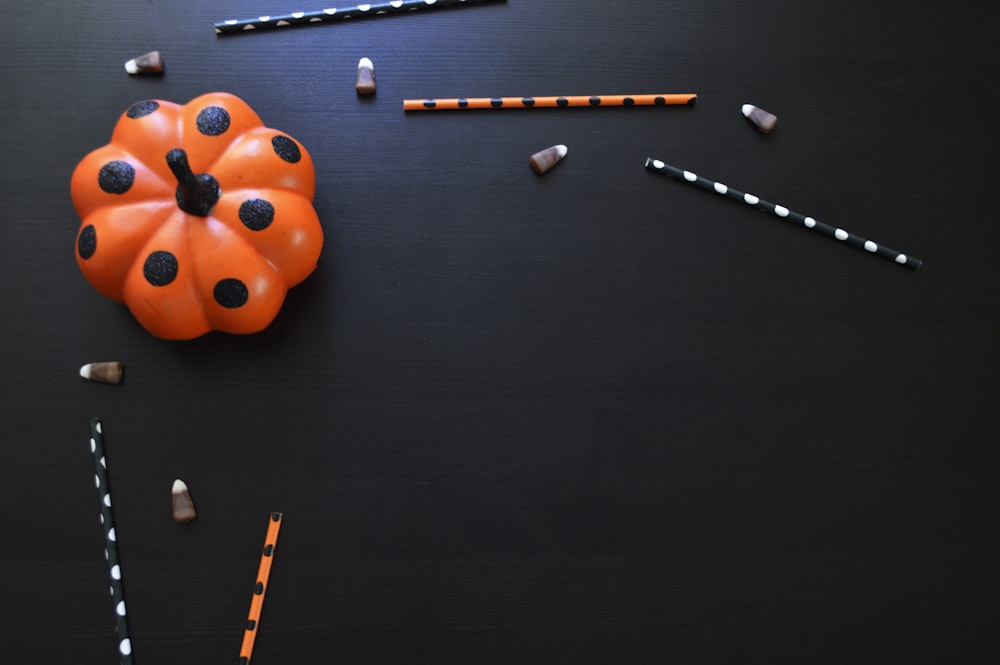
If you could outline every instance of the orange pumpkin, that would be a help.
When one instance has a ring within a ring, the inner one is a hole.
[[[77,166],[71,178],[71,196],[81,221],[76,250],[77,263],[88,281],[103,295],[126,304],[140,324],[153,335],[167,339],[192,339],[213,330],[239,334],[255,333],[269,326],[280,310],[288,289],[304,280],[315,269],[323,244],[322,228],[312,204],[315,190],[314,164],[305,148],[287,134],[268,128],[245,102],[229,93],[209,93],[182,105],[160,100],[136,102],[120,117],[109,143],[89,154]]]

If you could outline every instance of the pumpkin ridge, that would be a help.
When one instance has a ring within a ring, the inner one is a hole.
[[[201,284],[201,279],[199,262],[197,258],[197,247],[193,237],[191,222],[194,221],[200,224],[207,224],[212,217],[211,215],[193,220],[191,215],[184,213],[178,208],[178,213],[183,213],[184,233],[184,242],[186,253],[191,259],[189,268],[192,274],[191,282],[195,285],[195,291],[200,310],[210,329],[214,329],[205,307],[205,302],[200,288]]]
[[[202,226],[188,235],[193,241],[196,234],[209,232],[216,236],[219,245],[229,245],[223,250],[217,246],[209,253],[200,242],[192,242],[192,262],[198,271],[195,279],[199,292],[204,316],[214,330],[239,334],[259,331],[246,329],[247,323],[242,321],[245,309],[269,308],[268,325],[278,313],[290,287],[283,272],[248,239],[236,231],[224,220],[213,214],[205,218]],[[230,279],[241,282],[249,292],[249,298],[243,305],[232,308],[206,296],[219,286],[220,281],[226,281]],[[246,257],[239,260],[241,270],[218,274],[224,279],[218,280],[208,274],[206,267],[224,262],[231,255]],[[270,288],[259,299],[255,297],[255,285],[262,277]]]
[[[318,248],[308,238],[322,235],[323,229],[311,199],[300,192],[275,188],[248,188],[229,191],[221,197],[211,215],[247,243],[282,275],[288,288],[298,285],[315,269],[322,246]],[[269,202],[278,201],[272,209],[275,216],[264,228],[256,228],[240,218],[242,205],[254,200]],[[255,237],[260,237],[262,241],[255,241]]]
[[[159,173],[156,167],[148,162],[144,158],[140,158],[136,156],[130,151],[123,147],[119,147],[123,155],[128,157],[134,163],[142,163],[149,172],[153,174],[160,183],[167,189],[174,189],[176,186],[176,181],[172,182]],[[159,200],[159,197],[151,197],[148,199],[139,199],[142,200]]]
[[[275,275],[287,290],[295,285],[290,284],[278,265],[255,245],[250,239],[236,229],[226,220],[212,213],[209,217],[209,219],[220,226],[232,238],[239,242],[242,248],[248,251],[251,255],[259,257],[261,261],[273,270]]]
[[[171,147],[180,140],[180,105],[157,99],[148,99],[133,105],[121,115],[113,130],[110,143],[135,158],[137,152],[143,154],[150,153],[151,146],[162,145]],[[156,105],[155,111],[137,116],[128,115],[134,108],[145,103],[152,103]],[[156,119],[154,124],[162,126],[163,131],[159,131],[160,127],[149,128],[149,119]],[[169,173],[164,173],[161,177],[169,184]],[[151,164],[141,159],[150,168],[159,164]]]
[[[233,112],[247,113],[251,115],[251,121],[249,126],[225,134],[227,140],[225,144],[220,144],[214,149],[218,151],[215,157],[199,172],[213,175],[219,162],[225,161],[227,155],[236,143],[248,133],[258,129],[266,128],[259,115],[245,102],[234,95],[227,93],[208,93],[196,97],[184,105],[184,109],[189,106],[194,108],[199,107],[204,103],[218,101],[223,108],[227,108],[223,103],[228,102],[232,105],[245,107],[237,109],[229,109]],[[184,138],[185,121],[183,110],[177,115],[177,120],[181,138]],[[176,146],[188,150],[188,145]],[[218,136],[212,138],[218,140]]]
[[[241,136],[235,136],[230,138],[225,147],[221,149],[219,153],[201,173],[206,173],[211,174],[215,171],[218,164],[226,159],[228,154],[234,145],[240,140]]]
[[[221,155],[211,173],[225,190],[232,187],[248,188],[252,187],[278,189],[303,194],[308,192],[311,201],[315,193],[315,166],[308,150],[289,134],[262,124],[247,130],[241,135],[235,138]],[[262,167],[269,172],[268,176],[262,178],[262,172],[252,174],[248,183],[243,182],[245,174],[239,169],[234,169],[232,163],[250,159],[265,159],[276,158],[271,167]],[[288,162],[278,155],[272,141],[280,136],[294,144],[299,158],[294,162]]]
[[[169,339],[190,339],[209,332],[212,328],[205,312],[197,280],[198,270],[195,262],[190,260],[192,252],[192,242],[190,228],[192,217],[175,206],[170,214],[141,247],[129,264],[122,289],[125,303],[141,325],[158,337]],[[144,274],[144,264],[152,254],[167,251],[175,256],[182,272],[167,284],[154,286]],[[168,297],[174,308],[183,310],[188,319],[182,324],[162,316],[161,305],[157,304],[158,296],[163,297],[159,289],[176,288],[171,285],[178,278],[186,282],[182,295],[183,299],[190,298],[197,306],[181,306],[176,293]],[[178,236],[171,242],[163,242],[174,234]],[[184,272],[189,272],[191,277],[185,277]],[[197,332],[192,332],[192,326],[196,326]],[[193,218],[200,222],[202,218]]]
[[[255,187],[251,186],[227,188],[223,187],[220,181],[220,189],[222,192],[219,199],[221,201],[223,197],[228,197],[232,198],[238,192],[274,192],[279,193],[283,196],[297,196],[303,198],[309,203],[314,203],[315,196],[308,196],[298,189],[293,186],[269,185],[265,187]]]
[[[151,199],[141,199],[129,202],[124,204],[111,202],[100,206],[90,211],[83,221],[86,223],[86,218],[96,214],[102,213],[108,209],[115,208],[130,208],[134,207],[138,208],[147,207],[152,203],[161,203],[165,218],[177,210],[177,206],[167,201],[155,198]]]
[[[176,211],[176,207],[165,201],[159,209],[149,210],[150,201],[125,204],[108,204],[90,212],[83,221],[83,227],[92,226],[96,237],[96,252],[84,259],[80,254],[79,247],[76,252],[78,265],[90,283],[104,295],[119,302],[123,301],[121,282],[147,246],[151,232],[163,226]],[[114,215],[124,210],[141,218],[133,227],[124,229],[124,217]],[[124,270],[117,272],[107,266],[117,264],[124,266]],[[125,251],[126,259],[119,262],[114,259]]]
[[[225,189],[220,196],[219,201],[225,198],[231,199],[240,198],[239,192],[248,192],[258,194],[265,192],[272,192],[279,193],[282,197],[295,196],[300,197],[308,203],[314,203],[314,197],[307,196],[293,187],[278,186],[256,187],[245,187]]]
[[[81,219],[104,206],[137,203],[146,203],[160,201],[176,187],[165,181],[146,160],[137,158],[134,154],[115,144],[108,144],[89,153],[74,170],[71,179],[71,197],[75,208]],[[101,173],[106,166],[115,162],[123,162],[129,166],[132,173],[132,179],[124,192],[109,191],[99,184]],[[136,173],[137,169],[142,175]]]

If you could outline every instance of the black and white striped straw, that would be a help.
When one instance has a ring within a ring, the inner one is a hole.
[[[108,477],[107,461],[104,448],[102,422],[94,416],[91,420],[91,431],[90,446],[95,462],[95,481],[100,501],[100,520],[105,534],[105,554],[109,569],[110,581],[110,591],[113,602],[117,633],[119,653],[122,665],[133,665],[132,647],[123,591],[122,572],[118,554],[117,541]]]
[[[376,3],[363,3],[336,8],[330,8],[305,12],[300,11],[275,15],[267,15],[243,19],[234,19],[216,22],[214,25],[216,34],[235,34],[253,31],[299,26],[316,25],[354,18],[365,18],[386,16],[424,9],[438,9],[506,0],[384,0]]]
[[[771,214],[849,245],[858,248],[914,270],[918,269],[922,264],[921,260],[847,231],[821,222],[812,217],[800,214],[781,205],[764,200],[753,194],[739,191],[722,183],[702,177],[692,172],[669,165],[658,159],[647,158],[645,164],[646,168],[699,187],[704,190],[717,193],[733,201],[737,201]]]

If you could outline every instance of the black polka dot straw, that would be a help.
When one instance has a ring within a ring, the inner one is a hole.
[[[131,642],[123,590],[122,572],[118,554],[117,541],[108,477],[107,462],[104,447],[102,425],[100,418],[91,418],[91,431],[90,446],[94,457],[96,470],[95,481],[100,501],[100,519],[105,533],[105,556],[108,562],[110,578],[110,588],[115,614],[119,653],[122,665],[132,665],[133,661]]]
[[[215,23],[215,32],[220,35],[245,33],[262,30],[337,22],[344,19],[375,17],[406,13],[416,10],[455,7],[506,0],[392,0],[374,3],[364,3],[338,8],[329,8],[316,11],[287,13],[279,15],[267,15],[245,19],[232,19]]]
[[[804,228],[812,230],[846,244],[866,251],[914,270],[918,269],[922,264],[921,260],[844,230],[821,222],[813,218],[790,210],[784,206],[766,201],[755,195],[734,189],[722,183],[704,178],[692,172],[669,165],[658,159],[647,158],[645,164],[646,168],[721,195],[731,200],[740,202],[789,221]]]
[[[240,652],[240,665],[249,665],[259,626],[264,597],[267,590],[271,568],[273,561],[278,537],[283,519],[283,513],[273,511],[270,515],[263,549],[261,554],[258,572],[254,587],[249,613]]]

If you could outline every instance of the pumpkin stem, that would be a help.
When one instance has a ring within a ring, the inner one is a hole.
[[[186,153],[183,149],[173,149],[166,154],[167,164],[178,181],[176,193],[177,204],[183,211],[193,215],[204,217],[208,216],[220,196],[220,189],[218,183],[214,177],[208,174],[195,174],[190,167]]]

